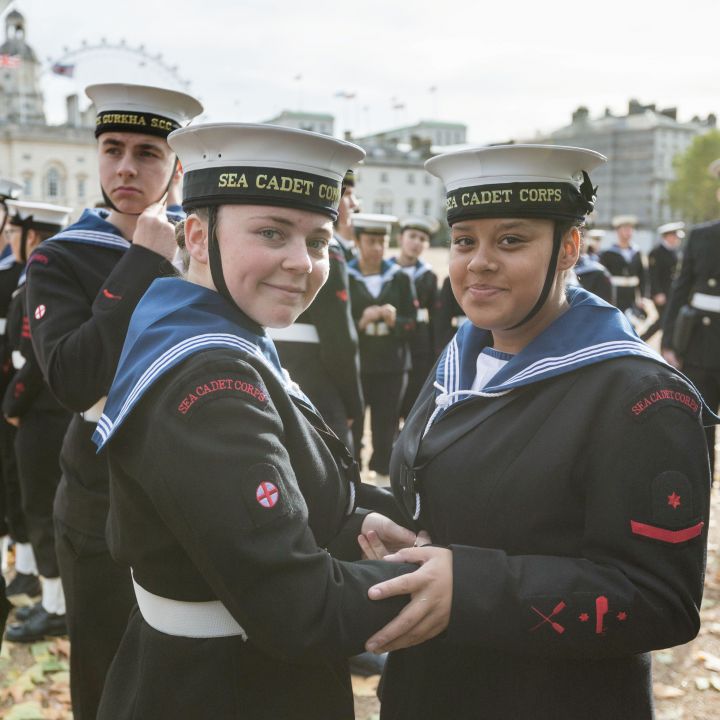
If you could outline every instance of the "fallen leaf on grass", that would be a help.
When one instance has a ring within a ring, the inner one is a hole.
[[[20,675],[8,688],[9,693],[12,697],[15,703],[21,703],[24,696],[35,688],[35,685],[29,673],[25,672]]]
[[[52,642],[40,642],[31,644],[31,652],[33,656],[36,660],[42,660],[49,659],[51,653],[50,651],[52,646]]]
[[[70,653],[70,641],[66,638],[59,638],[53,642],[53,646],[50,650],[55,654],[63,655],[69,659]]]
[[[372,697],[376,696],[380,676],[378,675],[367,677],[353,675],[352,680],[353,694],[359,697]]]
[[[678,688],[660,683],[653,683],[653,694],[658,699],[669,699],[681,697],[685,695],[684,691]]]

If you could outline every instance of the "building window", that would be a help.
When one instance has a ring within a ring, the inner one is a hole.
[[[415,176],[413,172],[408,172],[407,179],[408,184],[415,184]]]
[[[393,206],[392,202],[385,202],[377,200],[374,203],[374,212],[381,214],[393,214]]]
[[[388,174],[387,172],[381,172],[380,177],[380,182],[385,183],[387,183],[389,181]]]
[[[427,199],[423,201],[423,214],[427,216],[431,215],[432,209],[432,203],[431,201]]]
[[[427,172],[424,176],[424,184],[429,186],[431,183],[431,177]]]
[[[86,177],[77,177],[77,196],[79,200],[84,200],[86,196]]]
[[[45,186],[46,192],[45,194],[47,198],[52,199],[60,197],[61,183],[61,179],[60,174],[57,168],[52,167],[47,171]]]
[[[27,175],[23,177],[23,195],[28,197],[32,196],[33,190],[32,191],[33,186],[32,177],[31,175]]]
[[[406,200],[406,212],[409,214],[413,214],[415,211],[415,200],[411,198]]]

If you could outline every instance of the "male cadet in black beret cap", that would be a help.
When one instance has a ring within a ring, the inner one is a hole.
[[[662,341],[662,353],[666,360],[683,371],[694,383],[711,409],[716,411],[720,405],[720,219],[694,226],[690,231],[683,255],[681,270],[672,287],[664,321]],[[715,465],[715,428],[711,426],[706,429],[709,450],[713,472]],[[709,165],[709,173],[720,181],[720,158]],[[716,195],[720,203],[720,185]]]
[[[109,554],[104,534],[108,510],[108,471],[105,459],[97,456],[91,438],[112,381],[133,309],[154,278],[174,273],[171,263],[176,249],[174,234],[158,219],[165,214],[164,199],[179,170],[176,159],[165,138],[203,110],[199,102],[185,93],[145,86],[114,83],[90,86],[87,91],[97,110],[96,131],[101,188],[109,211],[87,209],[76,223],[43,244],[42,256],[32,256],[28,267],[27,298],[33,345],[48,386],[60,402],[75,413],[66,434],[60,461],[62,474],[55,501],[57,553],[67,604],[67,621],[71,644],[71,689],[74,720],[95,720],[105,676],[126,625],[135,598],[128,569],[117,565]]]

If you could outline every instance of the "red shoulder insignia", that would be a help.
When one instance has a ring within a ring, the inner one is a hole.
[[[245,379],[235,376],[220,376],[215,375],[199,382],[195,381],[178,404],[177,412],[182,415],[186,415],[200,403],[214,398],[225,397],[229,395],[252,400],[264,407],[268,401],[267,393],[264,388]]]

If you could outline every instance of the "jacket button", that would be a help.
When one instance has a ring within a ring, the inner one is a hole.
[[[711,319],[710,317],[704,316],[702,319],[702,324],[706,326],[709,326],[711,323]]]
[[[716,287],[717,283],[717,280],[714,278],[710,278],[707,282],[708,286],[711,287]]]

